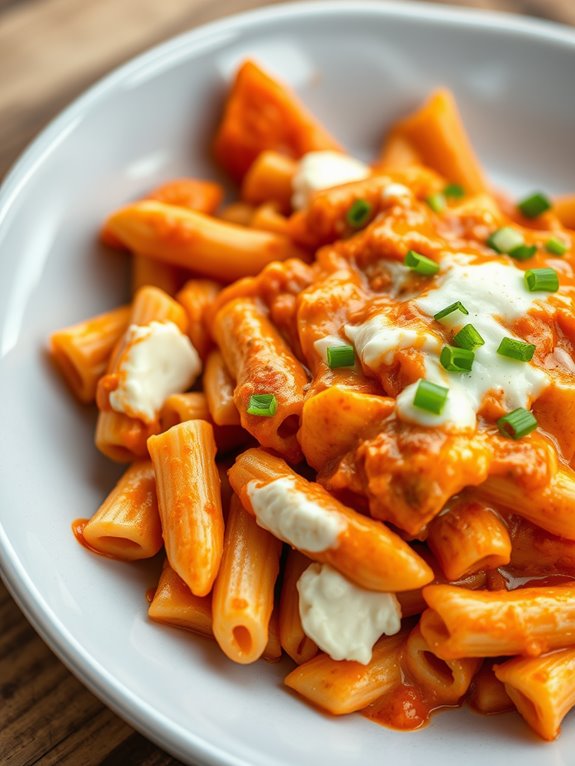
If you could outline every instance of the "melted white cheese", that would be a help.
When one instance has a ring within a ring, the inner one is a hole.
[[[367,165],[353,158],[341,153],[330,151],[309,152],[300,160],[295,174],[292,181],[292,205],[295,210],[300,209],[306,206],[311,195],[317,191],[355,181],[363,180],[371,175],[371,170]]]
[[[364,364],[374,370],[381,364],[391,364],[397,351],[408,346],[416,347],[425,352],[425,378],[450,389],[442,414],[435,415],[414,406],[413,401],[418,382],[409,386],[397,397],[396,412],[402,420],[426,426],[449,425],[459,430],[473,429],[476,424],[476,414],[489,390],[502,394],[505,407],[509,411],[519,407],[528,408],[549,384],[548,375],[535,365],[511,359],[497,354],[497,349],[503,337],[517,338],[507,327],[536,304],[546,300],[541,293],[530,293],[524,285],[524,272],[508,262],[501,261],[473,264],[470,256],[459,255],[443,257],[440,273],[429,290],[414,300],[415,307],[430,317],[457,301],[461,301],[470,314],[455,311],[440,321],[447,330],[454,332],[470,322],[484,339],[485,344],[476,349],[472,371],[468,373],[447,372],[439,363],[439,353],[445,342],[431,332],[417,327],[391,327],[385,316],[377,315],[357,328],[345,327],[346,335],[352,339]]]
[[[304,633],[334,660],[354,660],[366,665],[371,659],[373,646],[382,634],[393,635],[399,631],[401,626],[401,609],[395,594],[365,590],[352,583],[329,565],[314,563],[307,568],[298,580],[299,610]]]
[[[261,486],[256,479],[247,484],[247,492],[258,524],[278,538],[298,549],[311,552],[320,552],[337,547],[340,534],[345,530],[347,524],[340,516],[316,503],[297,487],[297,478],[289,476],[276,479]]]
[[[410,189],[402,184],[396,183],[390,183],[384,190],[381,197],[385,200],[402,201],[411,199],[413,195]]]
[[[357,354],[363,363],[375,371],[381,364],[388,365],[392,364],[397,351],[406,348],[418,347],[423,350],[440,352],[441,346],[441,340],[430,332],[425,334],[422,328],[411,326],[400,326],[393,324],[385,314],[378,314],[359,326],[348,325],[344,326],[344,332],[354,345]]]
[[[132,325],[127,330],[125,348],[121,356],[118,370],[119,386],[109,394],[109,402],[113,410],[150,423],[157,419],[159,411],[169,395],[187,390],[194,382],[201,371],[201,361],[196,350],[187,336],[183,334],[173,322],[152,322],[146,326]]]

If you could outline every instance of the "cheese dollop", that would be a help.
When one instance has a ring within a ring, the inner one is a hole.
[[[366,590],[354,584],[329,565],[314,563],[309,566],[300,577],[297,584],[299,595],[299,611],[304,633],[334,660],[354,660],[366,665],[371,659],[373,646],[382,634],[393,635],[399,631],[401,626],[401,609],[395,594]]]
[[[295,174],[292,181],[292,207],[297,210],[305,207],[312,193],[324,189],[355,181],[360,181],[371,175],[370,168],[362,162],[342,153],[330,151],[318,151],[305,154],[300,160]]]
[[[247,484],[247,492],[258,524],[278,538],[302,551],[319,552],[337,547],[339,535],[346,527],[346,522],[338,515],[328,510],[312,500],[296,486],[297,477],[280,477],[262,485],[256,479]]]
[[[189,338],[172,322],[162,322],[154,321],[147,325],[130,325],[126,333],[125,345],[117,371],[119,383],[116,389],[109,393],[109,402],[113,410],[150,423],[157,419],[159,411],[169,395],[185,391],[193,384],[201,371],[201,360]]]

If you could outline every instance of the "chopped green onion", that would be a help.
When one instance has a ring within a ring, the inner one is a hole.
[[[500,432],[504,435],[514,439],[519,439],[537,429],[538,423],[534,415],[529,411],[521,407],[496,420]]]
[[[357,199],[353,203],[346,213],[346,221],[351,228],[358,229],[363,228],[369,220],[373,210],[373,205],[367,201],[362,199]]]
[[[521,213],[527,218],[535,218],[550,209],[552,206],[551,202],[547,196],[540,192],[536,192],[519,202],[517,206]]]
[[[329,346],[326,351],[327,363],[329,367],[333,369],[343,367],[352,367],[355,363],[355,355],[353,346],[349,345],[341,345],[337,346]]]
[[[469,372],[472,368],[475,355],[474,351],[464,348],[460,348],[447,345],[443,347],[440,356],[440,361],[442,365],[446,370],[454,372]]]
[[[527,287],[530,292],[556,292],[559,288],[559,283],[558,274],[556,270],[552,268],[540,268],[526,271],[524,275],[525,282]]]
[[[424,379],[421,379],[418,384],[413,401],[414,406],[437,415],[441,414],[448,396],[449,389],[438,385]]]
[[[478,347],[484,345],[485,341],[480,334],[472,324],[466,324],[453,338],[453,344],[464,349],[473,350]]]
[[[404,262],[405,265],[419,274],[429,276],[437,274],[439,270],[439,265],[431,259],[413,250],[409,250],[405,257]]]
[[[469,314],[468,310],[466,309],[460,301],[457,301],[433,315],[435,320],[440,320],[446,317],[455,311],[459,311],[465,315]]]
[[[271,394],[256,394],[250,396],[249,405],[247,409],[247,413],[253,415],[269,417],[275,415],[278,405],[275,395]]]
[[[510,227],[504,227],[497,230],[491,234],[487,241],[487,245],[499,253],[509,253],[516,248],[524,244],[524,239],[520,232]]]
[[[441,193],[435,193],[425,198],[428,205],[433,211],[437,213],[441,213],[445,209],[446,205],[446,201],[445,196]]]
[[[535,345],[531,344],[515,339],[504,336],[497,350],[497,353],[503,356],[523,362],[527,362],[531,360],[534,354],[536,348]]]
[[[531,258],[537,253],[537,248],[534,244],[530,246],[523,244],[512,249],[509,253],[510,257],[514,258],[515,260],[522,261],[527,260]]]
[[[545,246],[546,249],[549,253],[560,256],[565,254],[569,250],[569,246],[557,238],[553,237],[546,241]]]
[[[465,191],[464,187],[460,185],[455,183],[451,183],[446,186],[443,190],[443,194],[448,198],[459,199],[465,197]]]

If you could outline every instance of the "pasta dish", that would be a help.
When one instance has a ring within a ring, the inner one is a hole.
[[[415,729],[427,722],[433,710],[468,703],[486,715],[516,709],[541,738],[552,740],[575,701],[575,264],[575,197],[552,200],[536,191],[515,203],[490,186],[473,152],[451,92],[439,89],[418,109],[390,127],[378,157],[370,165],[349,155],[286,87],[249,60],[236,72],[213,143],[214,158],[239,188],[239,200],[223,205],[223,189],[211,180],[179,177],[110,213],[101,230],[102,243],[133,258],[133,295],[127,304],[51,335],[50,355],[79,401],[97,405],[96,447],[128,468],[91,518],[74,521],[75,537],[94,553],[128,561],[163,556],[163,570],[147,606],[150,620],[212,637],[231,660],[243,664],[288,656],[295,664],[284,683],[307,701],[334,716],[356,712],[397,729]]]

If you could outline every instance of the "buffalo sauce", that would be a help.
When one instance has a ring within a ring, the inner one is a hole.
[[[84,530],[90,519],[77,518],[71,524],[71,528],[75,538],[84,548],[97,555],[107,558],[118,560],[124,560],[119,557],[109,553],[105,553],[98,550],[89,544],[85,538],[84,534]]]
[[[364,717],[381,725],[398,730],[409,731],[416,730],[428,724],[432,714],[441,708],[458,707],[458,705],[449,704],[439,701],[434,693],[416,682],[407,669],[404,656],[401,660],[402,682],[393,689],[387,692],[360,712]]]

